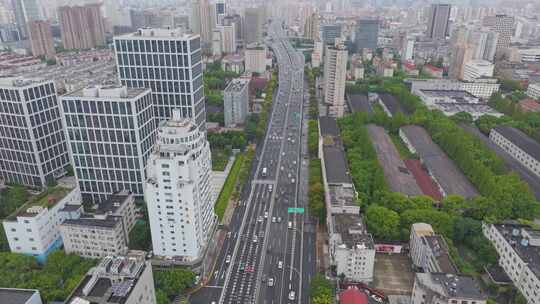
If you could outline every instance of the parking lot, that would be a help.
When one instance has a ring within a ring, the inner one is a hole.
[[[375,288],[382,291],[387,295],[410,295],[412,291],[414,280],[414,274],[411,268],[411,260],[406,254],[394,254],[390,255],[377,253],[376,256],[374,275],[375,279],[373,283]]]

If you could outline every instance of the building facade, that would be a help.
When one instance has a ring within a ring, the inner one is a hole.
[[[324,85],[323,89],[324,97],[324,103],[329,107],[329,115],[335,117],[342,117],[345,112],[345,90],[346,74],[348,55],[347,49],[343,45],[333,46],[327,45],[325,52],[324,75]]]
[[[221,33],[222,47],[222,52],[226,54],[231,54],[236,52],[236,45],[237,45],[235,33],[235,25],[233,24],[231,25],[225,25],[219,26],[219,29]]]
[[[534,174],[540,177],[540,145],[538,142],[531,138],[521,131],[515,128],[509,126],[499,125],[492,129],[489,136],[490,140],[507,152],[530,171]]]
[[[39,290],[29,289],[7,288],[0,288],[0,303],[21,304],[42,304],[41,296]]]
[[[514,17],[500,14],[495,16],[495,23],[492,28],[498,35],[497,45],[496,52],[496,56],[501,56],[508,47],[509,47],[513,33]]]
[[[113,193],[124,190],[128,190],[138,196],[142,196],[145,177],[145,166],[155,140],[157,128],[152,105],[152,97],[149,89],[129,89],[124,86],[116,87],[102,87],[96,86],[73,92],[62,97],[62,106],[72,160],[81,191],[85,200],[97,202],[104,200]]]
[[[50,24],[48,21],[44,21],[36,20],[28,23],[28,29],[30,40],[32,55],[36,57],[43,56],[47,59],[53,59],[56,53],[53,40]]]
[[[266,70],[266,47],[262,44],[250,44],[246,46],[244,54],[245,64],[245,71],[254,73],[263,74]]]
[[[209,241],[216,219],[213,209],[214,200],[211,195],[211,155],[208,142],[204,134],[191,122],[187,119],[183,118],[178,110],[173,110],[173,115],[170,120],[161,123],[155,148],[148,161],[145,200],[147,202],[154,254],[158,256],[176,258],[187,261],[193,261],[201,257]]]
[[[244,11],[244,23],[243,21],[244,27],[244,44],[255,43],[262,42],[263,27],[265,15],[264,17],[264,11],[262,7],[256,7],[254,8],[246,8]]]
[[[63,6],[58,8],[58,15],[61,31],[62,42],[65,49],[89,49],[105,45],[105,23],[101,11],[100,4],[87,4],[83,6]]]
[[[55,179],[65,174],[69,161],[68,149],[62,124],[62,119],[55,86],[53,80],[45,80],[10,78],[2,78],[0,82],[0,178],[7,182],[42,188]]]
[[[375,19],[360,19],[356,21],[355,38],[355,46],[357,50],[360,50],[366,48],[374,50],[377,48],[379,24],[379,20]]]
[[[315,41],[319,40],[320,32],[320,22],[318,13],[315,12],[308,16],[307,16],[304,27],[304,38],[306,38]]]
[[[44,16],[40,1],[36,0],[11,0],[15,19],[21,38],[28,38],[28,31],[27,24],[32,21],[37,20],[42,20]]]
[[[78,187],[74,185],[61,184],[56,187],[50,189],[31,199],[17,211],[8,217],[3,221],[3,225],[7,240],[9,244],[11,252],[34,256],[39,262],[43,262],[50,253],[58,248],[62,245],[62,241],[60,229],[60,224],[71,217],[78,210],[82,209],[81,202],[81,194]]]
[[[423,272],[437,273],[456,274],[457,270],[451,261],[447,244],[442,236],[435,234],[430,224],[416,223],[412,225],[410,237],[410,255],[414,266],[425,271]]]
[[[324,45],[330,44],[333,45],[335,44],[335,40],[341,38],[342,32],[342,26],[339,24],[326,24],[321,26],[321,33],[322,37],[321,38]]]
[[[489,61],[483,60],[472,60],[465,63],[463,74],[463,81],[475,81],[481,78],[489,78],[493,77],[494,69],[495,65]]]
[[[249,95],[249,79],[237,78],[239,79],[233,79],[228,85],[223,92],[224,96],[224,119],[225,127],[232,127],[236,125],[243,124],[245,123],[248,111]]]
[[[428,27],[426,36],[431,39],[445,39],[449,34],[449,21],[451,10],[451,4],[432,4],[429,10],[428,23]]]
[[[152,90],[152,99],[154,104],[155,116],[158,120],[164,120],[170,118],[173,109],[179,108],[183,117],[193,119],[199,128],[204,129],[206,120],[204,100],[200,35],[186,34],[180,29],[153,29],[140,29],[136,33],[114,37],[118,73],[121,84],[131,88],[146,88]]]
[[[98,265],[89,270],[78,285],[71,293],[65,301],[66,304],[78,304],[89,303],[112,304],[118,303],[131,304],[157,304],[156,299],[152,267],[150,261],[146,260],[146,252],[140,251],[129,251],[126,255],[114,256],[108,256],[102,259]]]
[[[530,83],[528,87],[526,93],[529,97],[536,99],[539,99],[540,97],[540,83]]]

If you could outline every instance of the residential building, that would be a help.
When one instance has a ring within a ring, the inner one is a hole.
[[[2,221],[7,240],[9,244],[11,252],[33,256],[40,262],[45,261],[47,256],[62,245],[62,240],[59,226],[63,222],[71,217],[70,212],[82,209],[81,204],[81,193],[74,181],[70,182],[61,182],[58,186],[51,188],[32,198],[15,212]]]
[[[536,99],[539,99],[540,97],[540,83],[532,83],[530,85],[529,83],[526,93],[529,97]]]
[[[314,41],[314,48],[311,59],[311,64],[312,68],[319,68],[323,59],[323,42],[319,40],[318,41]]]
[[[28,29],[30,40],[32,55],[36,57],[43,56],[47,59],[53,59],[56,53],[55,51],[53,39],[51,31],[50,23],[48,21],[44,21],[36,20],[28,23]]]
[[[436,273],[457,274],[457,269],[450,258],[448,246],[442,236],[435,234],[430,224],[416,223],[411,226],[410,241],[410,255],[414,266],[421,269],[425,272]]]
[[[488,296],[483,293],[473,277],[459,275],[440,273],[416,273],[411,298],[411,304],[450,304],[454,303],[467,304],[486,304]]]
[[[263,44],[257,43],[253,43],[255,44],[250,44],[246,46],[244,53],[245,61],[245,71],[254,73],[263,74],[266,70],[266,48]]]
[[[338,127],[335,118],[323,116],[319,118],[319,153],[321,160],[323,182],[327,215],[326,222],[329,235],[330,264],[336,267],[337,273],[352,281],[370,283],[373,279],[373,274],[375,255],[375,250],[373,238],[367,231],[360,213],[360,208],[356,203],[356,192],[348,168],[343,146],[340,140]]]
[[[258,42],[262,42],[263,37],[262,32],[263,34],[263,25],[265,21],[264,11],[262,7],[253,7],[251,8],[245,8],[244,13],[244,23],[243,21],[244,29],[244,44],[254,43]]]
[[[540,63],[540,48],[531,48],[527,49],[518,49],[519,59],[520,57],[521,62],[526,63]]]
[[[193,119],[199,128],[204,129],[206,117],[204,101],[201,46],[199,35],[185,33],[180,29],[157,29],[147,28],[140,29],[135,33],[115,37],[114,41],[117,60],[118,73],[121,84],[133,88],[146,88],[152,90],[152,98],[156,119],[163,120],[170,118],[173,109],[179,108],[183,117]]]
[[[218,27],[221,33],[222,47],[222,52],[226,54],[231,54],[236,52],[236,45],[237,45],[235,33],[235,28],[234,24],[230,25],[227,25],[229,26],[223,25]]]
[[[212,33],[213,27],[211,23],[210,12],[209,7],[210,5],[208,0],[193,0],[191,8],[192,9],[191,28],[195,34],[199,34],[200,38],[203,43],[210,43],[212,38]]]
[[[472,60],[465,63],[463,74],[463,81],[474,81],[480,78],[489,78],[493,77],[494,69],[495,65],[489,61],[483,60]]]
[[[69,164],[68,150],[62,123],[62,119],[55,86],[53,80],[14,78],[1,78],[0,83],[0,178],[6,182],[20,184],[35,187],[44,187],[50,182],[66,173],[65,169]]]
[[[249,93],[249,84],[250,80],[243,78],[238,78],[232,80],[225,89],[223,93],[224,103],[224,119],[225,127],[232,127],[236,125],[240,125],[245,123],[248,111]]]
[[[472,46],[473,50],[472,59],[481,59],[493,62],[495,57],[499,33],[488,29],[483,28],[481,29],[470,30],[468,38],[469,42]]]
[[[377,48],[378,37],[379,23],[379,19],[360,19],[356,21],[355,36],[354,40],[356,49],[359,50],[366,48],[374,50]]]
[[[513,32],[514,21],[514,17],[501,14],[495,15],[495,23],[492,28],[498,35],[496,54],[497,57],[501,56],[504,52],[510,45],[511,39]]]
[[[453,45],[451,50],[451,54],[450,63],[448,74],[450,78],[457,79],[464,79],[464,69],[466,62],[472,60],[473,50],[470,45],[466,43],[461,44]]]
[[[307,16],[304,27],[304,38],[306,38],[315,41],[319,40],[320,32],[320,22],[318,13],[315,12],[308,16]]]
[[[148,208],[154,255],[158,256],[178,258],[184,261],[194,261],[200,258],[209,242],[216,221],[216,217],[213,211],[214,200],[211,196],[211,155],[209,145],[204,132],[200,131],[191,121],[182,117],[180,111],[175,109],[170,120],[161,122],[157,142],[148,162],[145,198]]]
[[[540,286],[540,271],[538,266],[540,265],[540,255],[538,248],[540,245],[540,230],[528,226],[510,222],[505,223],[493,224],[483,223],[483,234],[492,244],[499,255],[499,259],[498,263],[503,269],[514,285],[525,298],[528,303],[540,303],[540,295],[536,286]]]
[[[341,37],[342,28],[340,24],[325,24],[321,26],[321,38],[323,43],[323,47],[327,45],[328,44],[335,45],[336,39],[342,38]]]
[[[426,36],[431,39],[445,39],[449,34],[449,21],[451,10],[451,4],[432,4],[429,10],[428,25]]]
[[[211,46],[213,56],[220,57],[222,56],[223,52],[223,34],[221,30],[220,29],[216,29],[212,31],[212,35]]]
[[[333,46],[327,45],[325,50],[324,77],[324,86],[323,88],[324,102],[328,107],[329,115],[335,117],[341,117],[344,115],[345,107],[345,103],[344,99],[348,54],[347,49],[342,45]]]
[[[112,86],[108,87],[94,86],[73,92],[62,96],[62,105],[72,161],[82,194],[85,200],[97,202],[105,200],[112,193],[124,190],[128,190],[138,196],[142,196],[145,177],[145,166],[156,137],[156,121],[154,117],[151,92],[147,89],[126,88],[125,86]]]
[[[101,5],[97,3],[83,5],[81,6],[62,6],[58,8],[58,15],[61,31],[62,42],[65,49],[89,49],[105,45],[105,25],[100,6]]]
[[[35,289],[29,289],[7,288],[0,288],[0,303],[19,304],[42,304],[41,296],[39,290]]]
[[[60,225],[60,230],[64,245],[64,250],[69,254],[75,254],[87,258],[94,258],[105,257],[111,255],[122,255],[127,253],[129,241],[129,233],[135,224],[135,207],[133,195],[127,192],[121,192],[110,196],[107,200],[100,203],[94,213],[90,214],[81,214],[80,217],[67,219]]]
[[[39,0],[11,0],[16,23],[20,34],[21,38],[28,38],[28,33],[27,24],[32,21],[37,20],[41,20],[44,18],[43,13],[43,9]]]
[[[145,260],[146,252],[140,251],[131,251],[123,256],[108,256],[102,259],[99,264],[89,270],[78,285],[71,293],[65,301],[66,304],[85,304],[89,303],[112,304],[122,303],[129,304],[157,304],[156,299],[152,269],[150,261]]]
[[[404,39],[402,47],[400,52],[402,61],[409,61],[413,59],[415,40],[415,38],[409,37],[405,39]]]
[[[492,129],[489,136],[490,140],[507,152],[535,175],[540,176],[540,143],[531,138],[521,131],[512,127],[503,125],[499,125]]]

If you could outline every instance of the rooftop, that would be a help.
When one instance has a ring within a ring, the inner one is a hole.
[[[365,225],[361,216],[357,214],[336,214],[332,216],[332,226],[334,227],[334,231],[341,236],[341,246],[345,245],[349,249],[356,247],[360,249],[364,248],[367,249],[374,249],[374,242],[371,234],[368,233]]]
[[[373,110],[368,98],[369,97],[365,94],[348,94],[347,96],[347,100],[349,108],[350,108],[351,112],[366,112],[371,113]]]
[[[321,136],[340,136],[340,132],[335,118],[326,116],[322,116],[320,117],[319,118],[319,124],[320,128]]]
[[[391,113],[394,115],[398,112],[402,112],[404,114],[410,114],[406,109],[402,107],[398,100],[391,94],[387,93],[378,93],[378,95],[380,99]]]
[[[340,184],[345,183],[352,184],[352,180],[350,176],[348,171],[348,167],[344,152],[342,149],[332,146],[323,146],[324,164],[327,182],[327,183],[332,184]]]
[[[91,216],[85,217],[81,217],[77,219],[67,219],[61,224],[64,225],[75,226],[96,227],[109,229],[114,228],[118,225],[122,223],[122,216],[115,216],[109,215],[103,218]]]
[[[351,287],[343,291],[339,294],[339,303],[344,304],[367,304],[368,302],[368,298],[366,294],[355,287]]]
[[[508,126],[503,125],[499,125],[494,128],[497,132],[513,143],[517,146],[522,150],[531,156],[538,161],[540,161],[540,143],[539,143],[521,131],[515,128]]]
[[[463,90],[433,90],[421,89],[420,91],[424,94],[431,97],[446,97],[453,100],[457,103],[468,103],[466,104],[474,103],[478,103],[479,101],[477,97]]]
[[[35,294],[39,294],[39,290],[27,289],[5,288],[0,288],[0,303],[19,304],[26,304],[29,299]]]
[[[457,270],[450,258],[449,251],[448,247],[444,239],[441,235],[427,235],[422,237],[422,242],[427,245],[428,245],[437,261],[438,265],[443,273],[457,273]]]
[[[242,91],[247,88],[250,82],[250,80],[249,79],[241,78],[236,78],[229,82],[229,83],[225,89],[224,92],[238,92]]]
[[[523,232],[531,232],[540,233],[540,230],[533,230],[526,225],[506,223],[504,224],[494,224],[495,228],[499,231],[508,243],[509,243],[519,256],[527,265],[536,276],[540,278],[540,246],[534,242],[535,236]]]
[[[333,184],[328,186],[329,190],[329,194],[330,202],[331,206],[337,208],[341,207],[354,206],[360,208],[355,199],[356,197],[356,192],[352,186],[337,185]]]
[[[17,210],[11,215],[6,220],[14,220],[18,217],[34,217],[44,208],[48,209],[53,207],[68,195],[74,189],[63,185],[50,188],[37,195],[32,197],[24,204]]]
[[[178,39],[187,40],[200,36],[198,35],[184,32],[181,28],[141,28],[135,32],[123,35],[117,36],[116,35],[115,39],[136,39],[159,38],[176,40]]]
[[[0,77],[0,87],[7,88],[20,88],[47,82],[47,79],[37,78],[15,77]]]
[[[454,299],[458,298],[469,299],[485,300],[488,298],[481,291],[478,285],[472,277],[458,275],[439,273],[416,273],[416,281],[435,292],[446,297],[450,297]]]
[[[125,86],[117,85],[104,86],[100,85],[94,85],[96,86],[91,86],[81,89],[72,92],[63,96],[63,98],[68,97],[75,98],[79,98],[83,97],[87,98],[108,100],[115,99],[133,99],[142,95],[148,94],[151,92],[150,89],[142,88],[129,88]]]
[[[139,251],[130,251],[127,256],[112,257],[110,256],[102,259],[99,265],[89,270],[84,278],[66,301],[66,303],[74,304],[83,299],[95,303],[116,303],[121,304],[126,303],[132,291],[136,285],[141,275],[147,266],[145,259],[145,252]]]
[[[519,101],[519,106],[523,112],[540,112],[540,102],[537,101],[531,98],[529,98]]]
[[[109,196],[107,200],[100,203],[95,211],[95,214],[115,214],[117,210],[131,198],[133,198],[128,191],[121,191]]]

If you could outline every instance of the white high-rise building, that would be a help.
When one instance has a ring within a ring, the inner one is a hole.
[[[226,127],[231,127],[236,125],[245,123],[246,118],[248,110],[249,94],[249,84],[250,80],[243,78],[239,78],[237,79],[233,79],[225,89],[223,93],[224,93],[224,122]]]
[[[147,165],[147,177],[145,192],[145,198],[148,209],[154,254],[160,256],[181,258],[185,260],[195,260],[200,257],[209,241],[216,219],[213,209],[213,199],[211,193],[211,155],[209,145],[204,132],[199,130],[189,119],[183,118],[179,110],[175,109],[170,120],[161,122],[158,134],[158,139]]]
[[[498,33],[489,30],[483,29],[479,29],[470,31],[468,39],[469,43],[473,46],[473,50],[472,59],[482,59],[493,62],[497,46],[498,37]]]
[[[264,45],[257,43],[253,43],[246,46],[245,53],[245,70],[248,72],[253,72],[261,74],[266,71],[266,49]]]
[[[231,54],[236,52],[236,42],[235,29],[235,25],[234,23],[230,25],[225,25],[217,26],[221,33],[222,51],[222,52],[226,54]]]
[[[463,78],[464,81],[474,81],[481,78],[492,78],[494,71],[494,64],[488,61],[484,60],[472,60],[465,63],[464,67]]]
[[[405,61],[414,59],[413,58],[414,50],[415,38],[413,37],[409,37],[405,39],[404,38],[403,45],[401,51],[401,60]]]
[[[213,56],[221,56],[223,52],[222,47],[222,33],[219,29],[215,29],[212,33],[212,52]]]
[[[345,110],[345,104],[344,99],[345,91],[346,73],[348,56],[347,49],[342,45],[333,46],[327,45],[325,52],[324,75],[324,103],[328,106],[329,116],[336,117],[343,117]]]
[[[132,88],[147,88],[152,90],[152,96],[156,119],[165,120],[171,117],[172,109],[180,109],[182,117],[192,118],[200,129],[204,129],[206,120],[204,100],[202,64],[201,59],[201,40],[199,35],[185,33],[182,29],[160,29],[144,28],[135,33],[114,37],[119,79],[122,84]]]
[[[96,202],[104,200],[113,193],[124,190],[128,190],[138,196],[142,196],[145,177],[145,165],[154,143],[157,128],[152,105],[151,91],[147,89],[130,89],[124,87],[91,87],[62,96],[62,106],[72,160],[77,178],[84,198]]]
[[[210,5],[208,0],[193,0],[191,8],[192,10],[191,27],[194,33],[200,34],[201,40],[205,43],[209,43],[211,40],[212,29],[216,26],[212,26],[212,19],[210,13]]]

